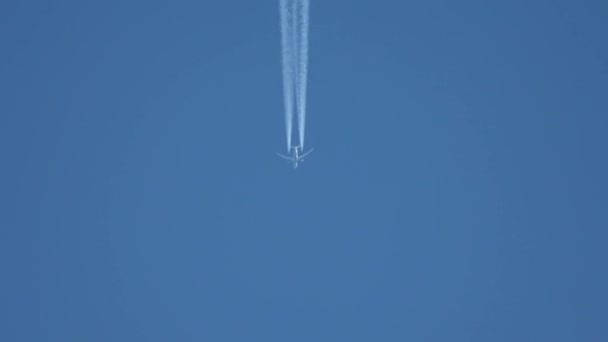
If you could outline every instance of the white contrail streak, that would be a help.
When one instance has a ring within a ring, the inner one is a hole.
[[[291,144],[293,125],[294,99],[294,79],[293,60],[294,56],[293,41],[294,28],[291,19],[294,13],[290,13],[290,9],[288,5],[289,0],[280,0],[281,34],[283,81],[284,104],[287,145],[287,151],[289,152],[291,148]]]
[[[309,0],[301,0],[298,16],[299,18],[298,42],[297,93],[296,93],[298,109],[298,122],[300,145],[302,150],[304,147],[304,138],[305,130],[306,108],[307,83],[308,63],[308,41],[309,19]]]
[[[309,0],[280,0],[282,57],[284,96],[285,106],[286,130],[288,151],[291,147],[294,111],[297,112],[298,121],[297,119],[300,146],[303,150],[304,144],[306,108],[308,57],[309,8],[310,4]]]

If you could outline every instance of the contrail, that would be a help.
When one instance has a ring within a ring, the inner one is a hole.
[[[293,45],[293,38],[294,30],[292,17],[293,15],[288,7],[289,0],[280,0],[281,34],[283,81],[284,104],[286,129],[287,151],[289,152],[291,148],[291,144],[293,125],[294,99],[294,79],[293,60],[294,56]]]
[[[282,57],[283,77],[287,143],[288,151],[291,147],[294,109],[297,113],[298,119],[298,129],[300,146],[303,150],[304,145],[306,110],[307,77],[308,67],[308,41],[309,19],[309,8],[310,4],[309,0],[280,0]]]
[[[298,40],[298,60],[297,93],[296,93],[298,108],[298,126],[299,130],[300,146],[303,151],[304,147],[305,126],[306,112],[307,79],[308,67],[308,41],[309,19],[309,0],[301,0],[298,16],[299,21]]]

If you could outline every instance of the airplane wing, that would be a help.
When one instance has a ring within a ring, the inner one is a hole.
[[[278,156],[289,161],[293,160],[292,159],[292,158],[289,157],[281,154],[280,153],[276,153]]]
[[[315,149],[313,148],[300,157],[301,158],[303,158],[309,154]]]

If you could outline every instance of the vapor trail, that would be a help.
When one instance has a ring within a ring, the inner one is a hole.
[[[288,5],[289,0],[280,0],[281,35],[282,58],[283,85],[285,120],[286,128],[287,150],[290,152],[293,126],[294,100],[294,76],[293,63],[294,57],[293,35],[295,32],[293,25],[293,13],[290,13],[290,9]]]
[[[309,20],[309,8],[310,4],[309,0],[280,0],[281,30],[283,84],[287,145],[290,151],[292,135],[294,110],[297,114],[297,119],[299,138],[299,145],[303,150],[304,144],[306,109],[307,82],[308,64],[308,42]]]
[[[306,105],[307,85],[308,63],[308,42],[309,20],[309,0],[300,0],[300,6],[298,15],[299,23],[299,27],[297,27],[298,34],[298,58],[297,69],[298,73],[297,80],[297,88],[296,93],[298,109],[298,122],[300,145],[301,149],[304,149],[305,124],[306,116]]]

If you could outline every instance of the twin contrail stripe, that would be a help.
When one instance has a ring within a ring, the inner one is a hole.
[[[282,58],[283,76],[287,145],[288,152],[290,150],[291,144],[293,125],[293,119],[294,109],[297,113],[297,119],[299,138],[299,145],[304,148],[305,125],[306,115],[307,79],[308,67],[308,43],[309,21],[309,10],[310,4],[309,0],[280,0]]]

